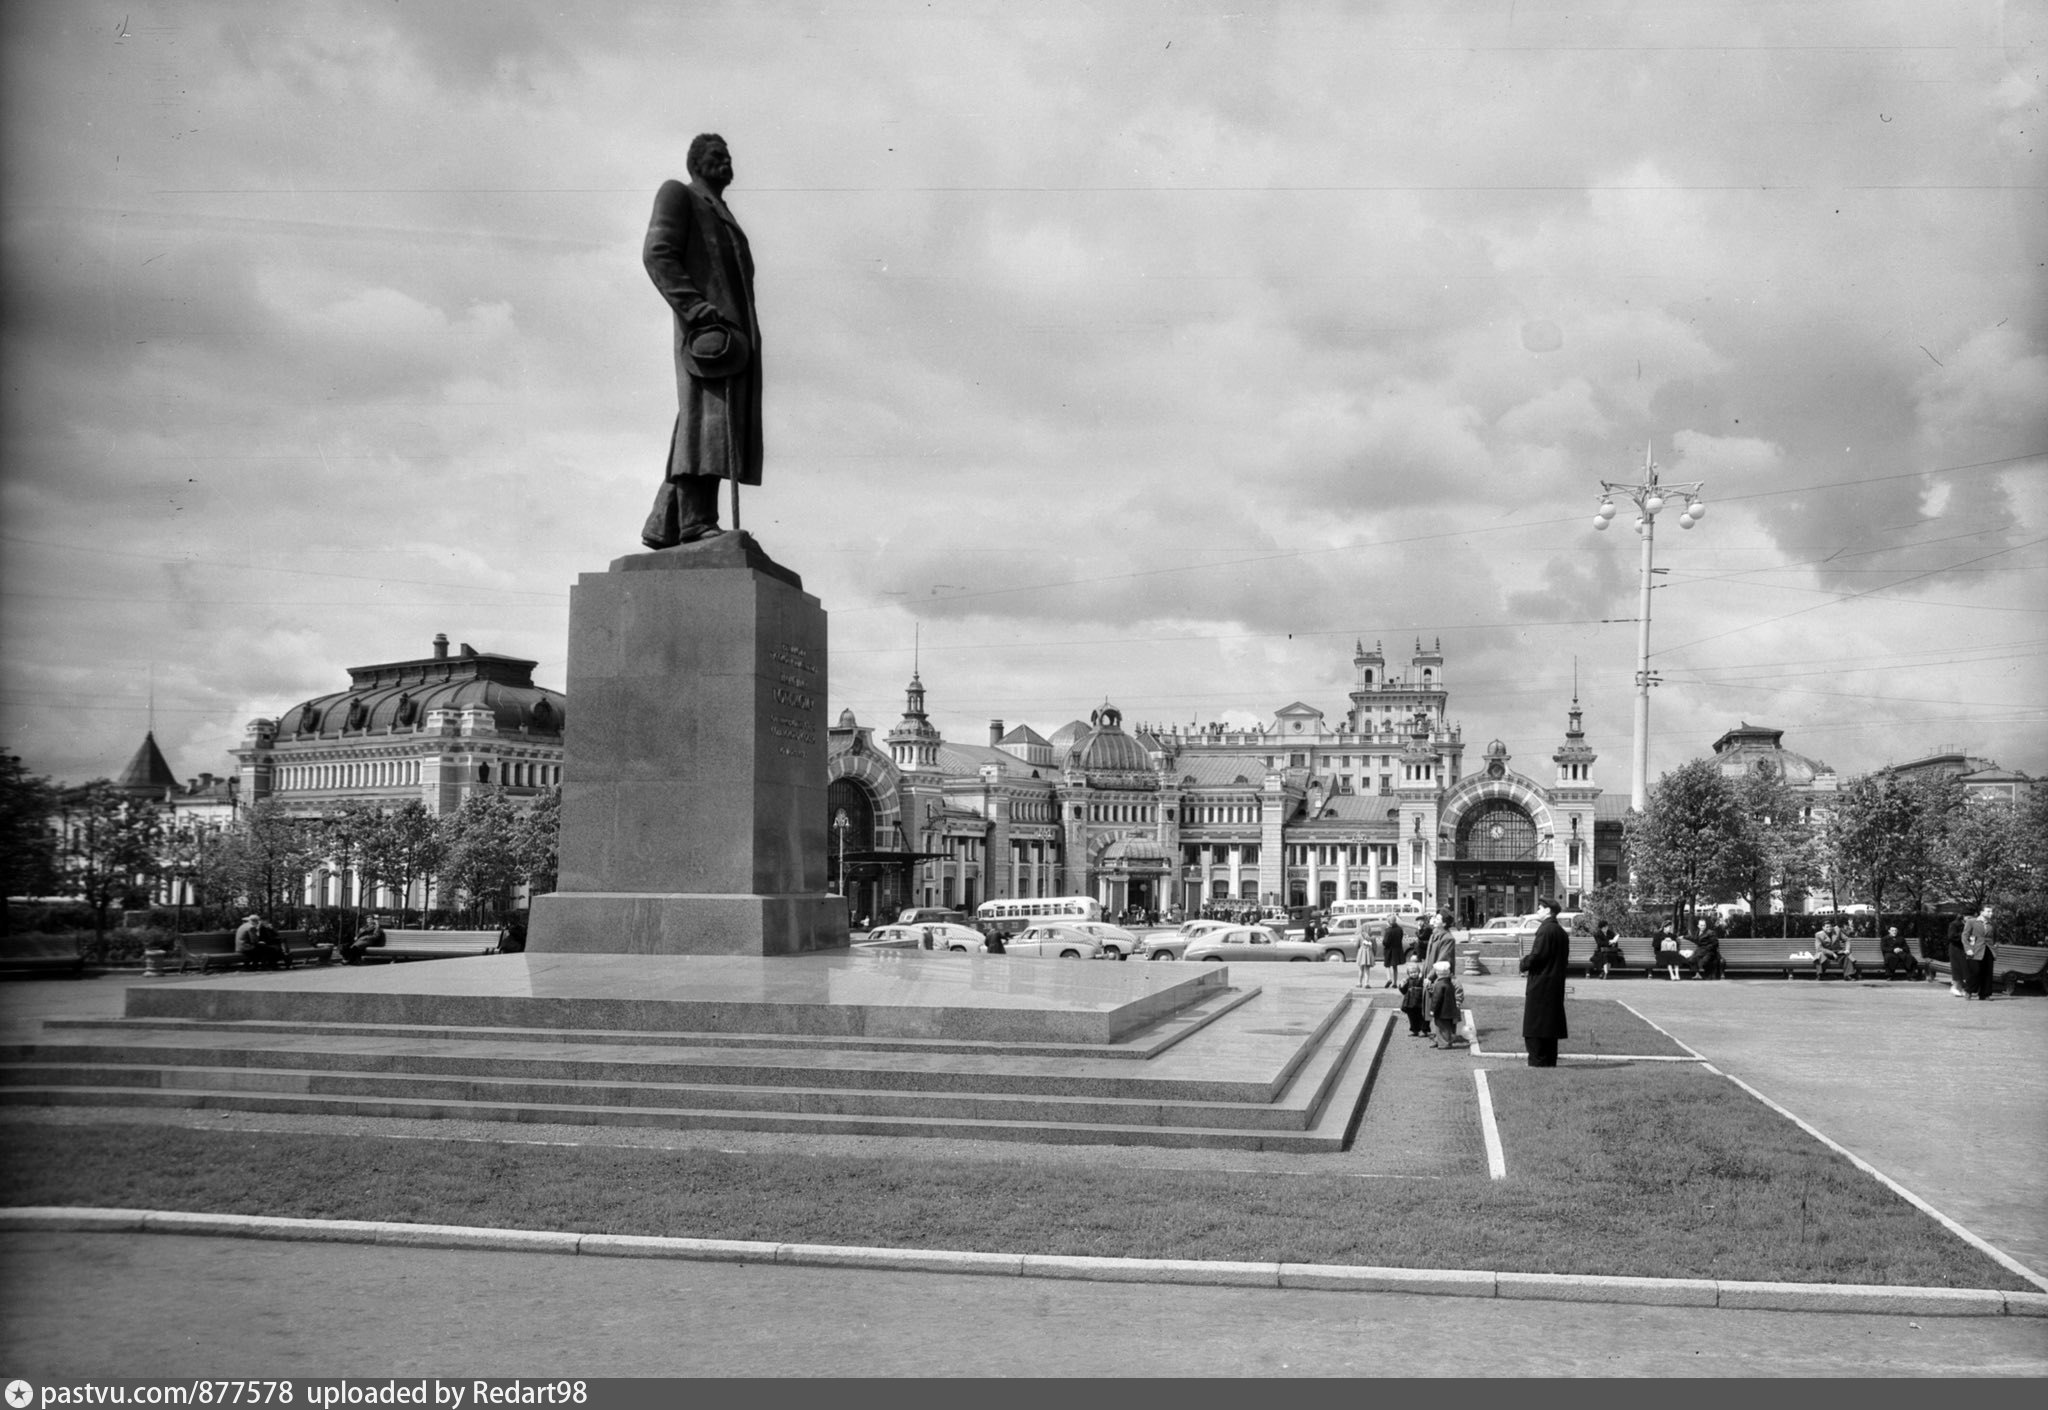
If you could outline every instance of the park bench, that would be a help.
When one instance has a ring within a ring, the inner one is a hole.
[[[1727,974],[1777,974],[1785,978],[1813,974],[1815,957],[1819,952],[1818,942],[1810,937],[1751,936],[1723,938],[1720,943],[1722,960]],[[1863,974],[1883,973],[1882,955],[1875,937],[1851,937],[1849,953],[1856,969]]]
[[[2006,944],[1996,947],[1992,982],[2008,995],[2015,995],[2022,984],[2042,988],[2048,994],[2048,947]],[[1940,979],[1952,978],[1952,969],[1948,960],[1926,961],[1929,969]]]
[[[385,928],[385,945],[363,950],[360,963],[395,963],[479,955],[495,952],[498,933],[494,930],[414,930]]]
[[[55,976],[80,977],[88,973],[84,957],[76,955],[11,955],[0,958],[0,978],[38,978]]]
[[[1725,974],[1774,974],[1786,978],[1813,973],[1817,942],[1810,938],[1762,936],[1721,938],[1719,947]],[[1667,969],[1654,958],[1654,937],[1627,937],[1620,941],[1629,972],[1640,971],[1652,977],[1666,977]],[[1849,953],[1862,978],[1883,977],[1883,954],[1875,936],[1852,936]],[[1589,972],[1590,947],[1585,958],[1574,957],[1573,972]],[[1689,960],[1681,966],[1681,976],[1693,973]],[[1691,941],[1683,941],[1682,948],[1696,948]]]
[[[202,973],[243,968],[243,956],[235,950],[233,930],[191,932],[178,936],[178,969],[180,973],[196,968]],[[307,931],[279,931],[278,938],[289,963],[329,963],[335,958],[335,947],[330,943],[309,941]]]
[[[1622,954],[1622,961],[1610,967],[1615,978],[1639,973],[1647,975],[1654,972],[1650,962],[1655,943],[1654,937],[1621,936],[1615,942]],[[1596,977],[1591,962],[1593,943],[1591,935],[1574,933],[1570,937],[1569,955],[1567,969],[1569,974]]]

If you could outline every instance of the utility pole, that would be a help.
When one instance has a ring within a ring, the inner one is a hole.
[[[1704,482],[1661,485],[1651,447],[1646,443],[1643,478],[1639,483],[1601,482],[1602,501],[1593,522],[1596,530],[1606,530],[1616,514],[1615,496],[1624,495],[1639,507],[1636,530],[1641,540],[1637,662],[1631,805],[1639,813],[1647,808],[1650,688],[1659,682],[1650,669],[1651,595],[1655,570],[1653,562],[1655,518],[1671,498],[1683,497],[1687,504],[1679,516],[1680,528],[1689,529],[1707,512],[1700,495]]]

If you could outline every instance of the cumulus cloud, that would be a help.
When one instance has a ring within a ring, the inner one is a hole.
[[[1110,694],[1133,720],[1258,719],[1295,697],[1340,713],[1353,640],[1444,638],[1457,715],[1527,759],[1548,753],[1577,671],[1596,745],[1621,768],[1633,665],[1637,541],[1587,524],[1599,482],[1634,477],[1650,446],[1668,477],[1708,482],[1709,519],[1660,536],[1658,762],[1694,754],[1740,714],[1764,712],[1846,768],[1950,738],[2038,770],[2040,667],[2017,658],[1994,700],[1923,704],[1863,668],[1906,649],[1988,651],[2037,627],[2019,608],[2039,576],[2045,360],[2031,123],[2039,87],[2003,63],[1996,5],[1829,11],[1830,47],[1785,45],[1797,21],[1764,7],[1197,10],[548,6],[226,5],[177,0],[120,39],[75,6],[29,10],[6,36],[5,575],[0,736],[40,770],[78,779],[120,767],[141,731],[154,672],[160,733],[180,770],[220,769],[246,718],[336,687],[344,665],[416,655],[437,630],[562,671],[568,583],[633,548],[674,415],[668,315],[636,264],[650,197],[697,130],[723,131],[739,168],[731,197],[759,265],[770,470],[743,517],[833,613],[833,704],[886,720],[918,650],[941,723],[970,739],[995,715],[1050,731]],[[1747,662],[1848,660],[1831,695]]]

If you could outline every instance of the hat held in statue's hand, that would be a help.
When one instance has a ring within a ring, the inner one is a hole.
[[[748,340],[740,330],[722,322],[707,322],[687,332],[684,339],[683,356],[690,375],[700,379],[714,379],[734,376],[746,368],[750,355]]]

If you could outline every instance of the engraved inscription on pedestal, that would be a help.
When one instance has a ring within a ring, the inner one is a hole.
[[[778,752],[787,757],[808,757],[818,740],[817,710],[822,686],[820,667],[812,661],[806,647],[796,642],[781,642],[771,651],[771,659],[777,671],[773,695],[774,712],[769,716],[769,732],[777,742]]]

